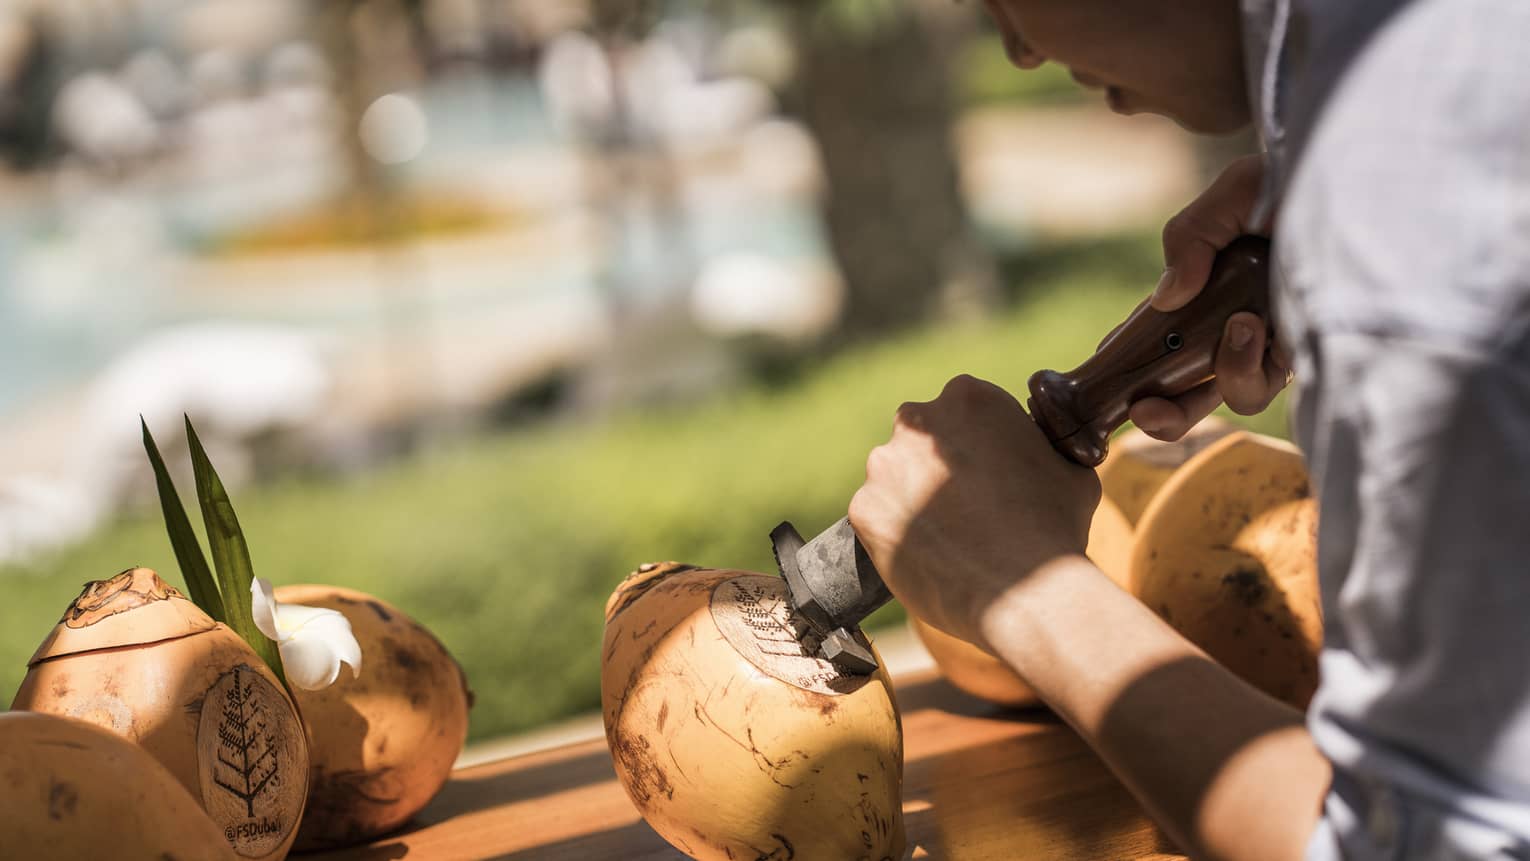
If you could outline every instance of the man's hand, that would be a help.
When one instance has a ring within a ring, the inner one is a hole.
[[[1224,401],[1235,412],[1245,415],[1263,411],[1289,380],[1290,361],[1278,344],[1267,343],[1265,320],[1244,311],[1228,319],[1215,359],[1214,380],[1172,399],[1146,398],[1131,405],[1129,416],[1136,425],[1151,436],[1165,440],[1176,440]],[[1205,288],[1217,252],[1238,237],[1249,233],[1268,234],[1250,222],[1265,167],[1262,156],[1248,156],[1232,162],[1209,188],[1167,223],[1162,234],[1166,268],[1149,302],[1158,310],[1169,311],[1184,306]]]
[[[935,401],[904,404],[898,411],[891,440],[869,453],[866,482],[849,503],[850,522],[893,593],[912,614],[969,642],[984,643],[978,620],[996,598],[1040,566],[1056,558],[1082,554],[1101,489],[1093,471],[1077,466],[1056,452],[1013,396],[995,385],[964,375],[950,381]]]

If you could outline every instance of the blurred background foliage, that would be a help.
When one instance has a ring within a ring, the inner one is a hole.
[[[812,530],[838,519],[900,402],[932,397],[952,374],[973,372],[1021,393],[1030,371],[1077,364],[1158,278],[1158,226],[1246,141],[1199,144],[1159,118],[1113,116],[1057,66],[1017,72],[976,5],[919,0],[344,0],[135,0],[105,7],[76,0],[31,0],[0,8],[0,268],[0,579],[0,692],[16,688],[31,652],[85,581],[146,564],[179,581],[137,437],[140,413],[172,453],[182,412],[191,414],[232,491],[259,574],[279,583],[327,582],[370,591],[409,611],[447,642],[475,688],[474,739],[520,730],[597,707],[602,605],[617,580],[642,562],[663,559],[772,571],[767,532],[783,518]],[[1283,434],[1280,405],[1252,423]]]

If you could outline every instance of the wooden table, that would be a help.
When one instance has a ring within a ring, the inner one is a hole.
[[[961,694],[929,673],[903,680],[897,692],[905,730],[904,813],[912,857],[961,861],[1016,861],[1034,859],[1077,859],[1083,861],[1179,858],[1127,792],[1075,734],[1046,710],[1005,712]],[[684,857],[644,824],[616,780],[604,740],[595,740],[459,770],[410,828],[362,847],[302,857],[327,861],[514,859],[518,861],[683,861]]]

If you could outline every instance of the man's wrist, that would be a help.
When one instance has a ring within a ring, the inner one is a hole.
[[[977,630],[986,648],[992,653],[1004,659],[1024,676],[1027,668],[1019,665],[1032,652],[1024,645],[1036,641],[1041,621],[1047,613],[1050,596],[1064,594],[1079,576],[1104,576],[1089,558],[1080,553],[1064,553],[1055,556],[1016,577],[999,593],[981,601],[974,609]]]

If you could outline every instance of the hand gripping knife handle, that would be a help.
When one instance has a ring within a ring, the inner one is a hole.
[[[1193,300],[1178,310],[1163,313],[1142,302],[1082,365],[1066,373],[1045,369],[1030,377],[1028,411],[1057,450],[1082,466],[1095,467],[1104,459],[1110,435],[1126,421],[1130,404],[1144,397],[1173,397],[1212,379],[1215,354],[1227,319],[1236,312],[1250,311],[1270,323],[1268,284],[1269,242],[1261,237],[1244,236],[1229,244],[1217,257],[1206,288]],[[770,533],[778,566],[787,584],[798,634],[804,645],[846,672],[865,674],[876,670],[876,660],[858,624],[892,597],[845,517],[808,542],[786,521]]]

